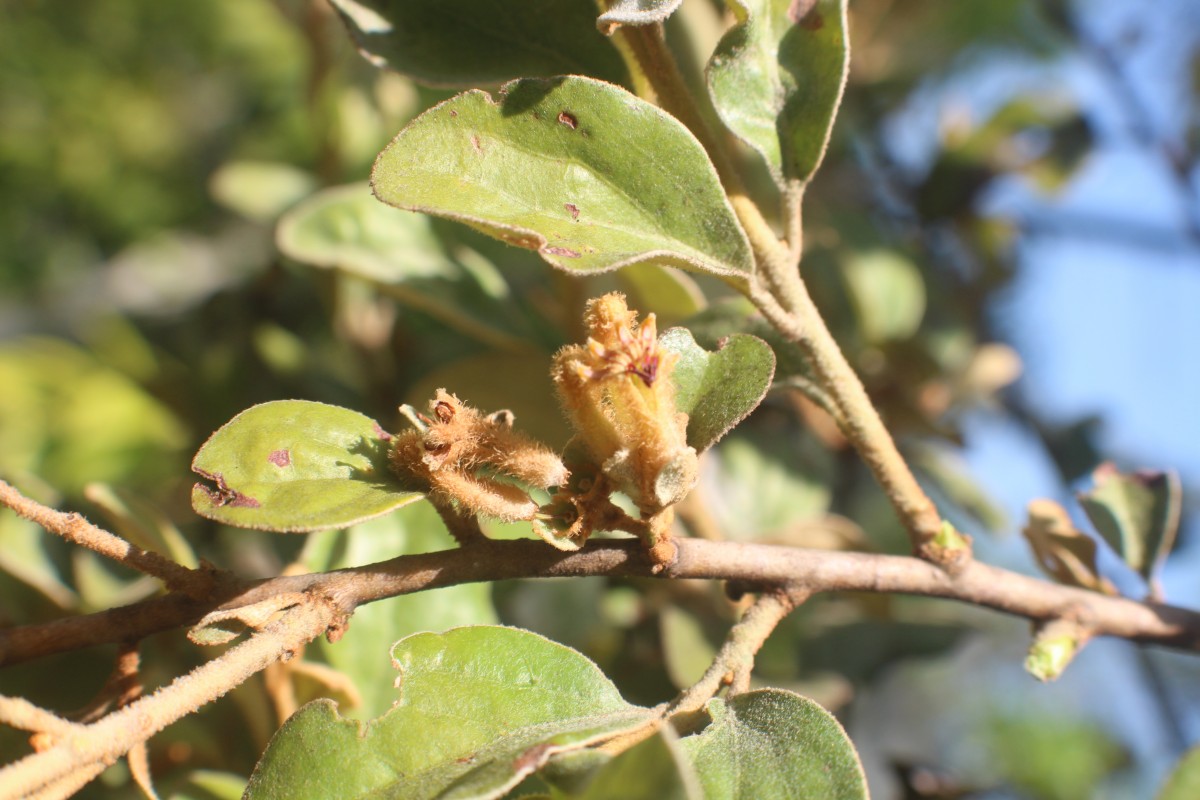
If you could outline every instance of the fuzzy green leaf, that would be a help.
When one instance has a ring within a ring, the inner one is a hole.
[[[660,336],[661,347],[679,356],[671,375],[676,387],[676,404],[679,411],[689,414],[687,443],[699,453],[711,446],[748,415],[760,403],[771,383],[775,366],[774,353],[766,343],[754,336],[742,334],[731,335],[717,352],[710,353],[700,348],[686,328],[672,328]]]
[[[570,77],[549,80],[522,80],[506,85],[497,98],[480,91],[466,92],[427,111],[405,128],[381,154],[371,174],[375,195],[390,205],[461,221],[506,242],[538,251],[546,261],[564,270],[592,273],[648,261],[723,276],[737,283],[754,267],[750,248],[703,148],[680,122],[621,88],[588,78]]]
[[[707,708],[714,721],[701,734],[683,739],[680,744],[698,772],[707,800],[780,797],[817,798],[824,800],[866,800],[868,795],[865,777],[855,749],[836,719],[815,702],[785,690],[765,689],[738,695],[727,703],[720,699],[711,700]]]
[[[664,22],[681,4],[683,0],[615,0],[608,4],[608,10],[597,19],[597,28],[606,35],[610,35],[621,25],[642,26]]]
[[[637,727],[651,719],[652,711],[627,704],[595,664],[576,652],[538,635],[511,628],[479,626],[454,629],[443,634],[419,633],[395,644],[391,655],[399,673],[397,705],[386,715],[365,724],[341,718],[332,703],[318,701],[300,710],[276,734],[252,776],[246,798],[383,796],[400,799],[500,797],[552,756]]]
[[[303,532],[348,526],[399,508],[424,496],[404,488],[393,474],[387,462],[387,441],[389,437],[377,423],[358,412],[314,402],[291,400],[266,403],[247,409],[213,434],[196,455],[191,468],[210,483],[197,483],[192,490],[192,507],[201,515],[230,525],[281,532]]]
[[[1181,491],[1178,476],[1171,472],[1140,471],[1130,474],[1119,473],[1111,463],[1105,463],[1093,472],[1094,488],[1079,495],[1082,506],[1099,533],[1127,563],[1152,584],[1157,571],[1172,548],[1178,530],[1181,504]]]
[[[572,73],[588,74],[619,82],[627,75],[616,48],[595,28],[596,7],[593,0],[522,0],[516,3],[491,0],[331,0],[360,50],[375,65],[392,69],[430,85],[462,87],[493,84],[520,77],[541,77]]]
[[[807,184],[823,158],[846,80],[849,56],[845,0],[737,0],[732,5],[740,23],[722,38],[708,66],[708,85],[719,115],[734,133],[762,155],[777,180]]]

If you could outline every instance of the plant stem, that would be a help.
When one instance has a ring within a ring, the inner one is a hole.
[[[942,548],[936,543],[943,529],[940,515],[915,478],[870,400],[862,383],[844,356],[821,316],[801,280],[787,282],[788,293],[781,298],[760,285],[751,284],[750,298],[771,323],[788,339],[800,347],[819,382],[835,406],[840,427],[879,483],[909,533],[916,554],[949,569],[956,569],[970,558],[969,547]]]
[[[684,725],[726,684],[733,688],[734,682],[746,684],[757,653],[778,624],[807,597],[807,592],[776,589],[762,594],[730,631],[720,651],[702,677],[671,704],[667,712],[671,716],[678,716]]]

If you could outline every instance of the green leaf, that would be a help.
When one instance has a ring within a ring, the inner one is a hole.
[[[1040,499],[1029,502],[1028,511],[1029,519],[1022,532],[1029,543],[1042,570],[1060,584],[1079,587],[1112,595],[1118,594],[1115,587],[1100,575],[1097,560],[1097,542],[1075,528],[1066,511],[1055,501]]]
[[[710,447],[742,420],[760,403],[771,383],[775,366],[774,353],[765,342],[751,335],[736,334],[727,338],[719,350],[710,354],[697,345],[690,332],[684,328],[673,328],[663,333],[660,339],[661,347],[679,356],[671,375],[676,387],[676,405],[679,411],[689,414],[687,433],[688,444],[700,452]]]
[[[524,340],[495,326],[491,321],[506,318],[509,304],[491,295],[472,272],[448,256],[428,217],[402,213],[375,200],[366,182],[326,189],[305,200],[282,217],[276,231],[277,244],[283,253],[299,262],[323,268],[337,269],[375,283],[389,296],[483,342],[504,350],[526,347]]]
[[[664,22],[681,4],[683,0],[614,0],[608,4],[608,10],[597,19],[597,28],[606,35],[611,35],[620,25],[643,26]]]
[[[614,277],[621,291],[630,296],[629,306],[645,312],[652,312],[657,315],[658,325],[674,324],[700,312],[705,308],[707,302],[702,290],[691,276],[677,270],[650,263],[644,263],[620,270]]]
[[[750,248],[704,149],[683,125],[657,108],[618,87],[580,76],[547,80],[521,80],[504,86],[497,99],[481,91],[466,92],[424,113],[403,130],[381,154],[371,175],[375,195],[391,205],[460,221],[511,244],[535,250],[550,264],[569,271],[598,272],[649,261],[719,275],[738,283],[754,268]]]
[[[714,721],[701,734],[681,740],[680,744],[698,772],[707,800],[789,797],[816,798],[823,800],[866,800],[868,795],[865,777],[855,749],[836,719],[812,700],[784,690],[768,689],[739,694],[727,703],[720,699],[711,700],[706,708]]]
[[[678,738],[669,728],[663,728],[654,735],[613,758],[597,770],[582,793],[569,795],[558,792],[554,795],[560,798],[575,797],[581,800],[704,800],[698,778],[681,750]]]
[[[1193,800],[1200,795],[1200,747],[1193,747],[1179,761],[1157,796],[1156,800]]]
[[[578,653],[533,633],[510,628],[480,626],[454,629],[443,634],[421,633],[403,639],[393,647],[392,658],[399,672],[397,705],[387,714],[366,724],[340,718],[333,703],[318,701],[300,710],[276,734],[251,778],[246,798],[383,796],[406,799],[499,797],[553,756],[641,726],[651,718],[652,711],[627,704],[597,666]]]
[[[852,255],[843,262],[842,271],[862,335],[867,343],[877,345],[888,341],[909,339],[917,331],[926,312],[926,294],[924,281],[918,266],[893,251],[877,250]]]
[[[222,165],[213,175],[209,185],[210,193],[218,203],[251,220],[265,222],[273,221],[285,210],[307,196],[316,188],[317,182],[313,175],[290,164],[260,161],[233,161]]]
[[[390,645],[398,638],[421,631],[440,631],[457,626],[475,624],[491,624],[497,621],[488,583],[472,583],[381,600],[356,609],[349,629],[336,644],[320,639],[316,644],[327,662],[354,682],[363,704],[354,710],[354,717],[369,718],[384,714],[396,699],[394,668],[389,657]],[[397,512],[355,526],[343,534],[332,531],[313,535],[318,541],[306,545],[304,564],[310,571],[319,572],[365,565],[407,554],[431,552],[447,548],[452,541],[435,509],[428,502],[413,503]]]
[[[738,0],[731,4],[740,22],[721,39],[707,69],[709,89],[719,115],[732,132],[761,154],[778,181],[806,185],[823,159],[848,73],[849,51],[846,23],[846,0]]]
[[[1120,473],[1110,462],[1097,468],[1093,474],[1094,487],[1078,496],[1082,506],[1099,533],[1127,563],[1153,585],[1158,570],[1173,546],[1179,525],[1182,493],[1177,475],[1171,472],[1140,471],[1129,474]]]
[[[165,795],[166,800],[240,800],[246,786],[246,778],[230,773],[211,770],[194,770],[180,780],[171,782]]]
[[[777,426],[747,424],[723,441],[714,451],[711,505],[724,534],[734,540],[761,540],[767,537],[787,536],[790,528],[806,520],[811,520],[827,511],[831,500],[831,476],[834,472],[831,458],[811,434]]]
[[[201,515],[230,525],[282,532],[303,532],[348,526],[399,508],[424,496],[404,488],[392,472],[387,461],[387,434],[376,422],[358,412],[314,402],[291,400],[265,403],[242,412],[210,437],[194,458],[191,469],[215,485],[195,484],[192,493],[193,508]]]
[[[520,77],[542,77],[573,73],[589,74],[618,83],[627,75],[617,50],[596,30],[594,0],[522,0],[516,4],[491,0],[331,0],[360,50],[375,65],[392,69],[430,85],[465,87],[498,83]]]

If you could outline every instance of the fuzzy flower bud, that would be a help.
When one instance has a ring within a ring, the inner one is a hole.
[[[646,516],[653,514],[681,500],[694,485],[697,474],[697,454],[686,442],[687,416],[676,411],[673,384],[669,377],[676,357],[659,347],[654,314],[648,315],[640,325],[636,325],[636,314],[627,308],[624,296],[615,292],[589,302],[585,317],[589,338],[586,345],[567,346],[556,354],[552,371],[560,399],[591,458],[614,484],[632,498]]]

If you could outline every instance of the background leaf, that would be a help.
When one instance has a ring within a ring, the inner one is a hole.
[[[357,608],[347,632],[333,645],[322,638],[316,643],[326,662],[353,680],[363,702],[351,715],[367,719],[384,714],[397,698],[394,667],[389,656],[390,647],[398,638],[422,631],[439,632],[460,625],[496,623],[490,584],[472,583],[386,599]],[[454,544],[432,504],[420,501],[391,514],[355,526],[343,533],[332,531],[314,534],[305,548],[304,565],[313,572],[364,565],[404,555],[431,552],[448,548]]]
[[[703,148],[677,120],[618,87],[580,76],[546,80],[522,80],[507,85],[497,99],[479,91],[466,92],[427,111],[405,128],[381,154],[372,173],[373,190],[382,201],[398,207],[458,220],[511,244],[536,250],[551,264],[570,271],[597,272],[648,261],[735,278],[753,269],[750,249]]]
[[[821,798],[825,800],[866,800],[868,794],[865,779],[854,747],[834,717],[811,700],[784,690],[770,689],[739,694],[728,702],[716,698],[706,706],[714,721],[698,736],[684,738],[680,743],[699,775],[707,800],[780,797]]]
[[[662,728],[655,734],[617,756],[596,771],[585,791],[580,794],[568,794],[556,791],[553,796],[557,798],[569,798],[576,797],[580,800],[705,800],[696,774],[682,753],[676,736],[670,728]]]
[[[594,0],[523,0],[517,3],[489,0],[331,0],[363,54],[378,66],[388,67],[427,84],[462,87],[497,83],[516,78],[578,73],[587,74],[620,83],[627,73],[615,48],[596,29]]]
[[[1078,496],[1086,513],[1101,535],[1125,561],[1149,582],[1153,583],[1155,575],[1174,543],[1180,518],[1181,492],[1178,476],[1170,472],[1141,471],[1130,474],[1120,473],[1110,462],[1102,465],[1093,473],[1094,487]]]
[[[424,496],[403,488],[387,463],[387,435],[377,423],[362,414],[334,406],[307,401],[291,400],[265,403],[244,411],[212,435],[193,459],[193,470],[215,485],[196,484],[192,492],[192,507],[201,515],[230,525],[283,532],[304,532],[351,525],[398,508]]]
[[[807,184],[823,158],[848,72],[849,53],[846,26],[846,0],[736,0],[731,5],[740,23],[722,38],[708,67],[708,84],[716,109],[728,128],[761,154],[777,179]]]
[[[340,718],[332,702],[316,702],[300,710],[276,734],[251,778],[247,798],[361,796],[374,791],[394,798],[429,798],[447,795],[467,797],[498,797],[555,754],[602,736],[636,728],[648,720],[651,711],[627,704],[600,670],[583,655],[535,634],[510,628],[480,626],[454,629],[443,634],[422,633],[402,639],[391,652],[400,676],[397,706],[385,716],[364,724]]]
[[[497,286],[505,294],[508,287],[490,264],[476,256],[474,270],[468,270],[448,254],[425,216],[402,213],[377,201],[366,182],[321,190],[281,217],[275,238],[282,253],[304,264],[340,270],[375,283],[389,296],[436,319],[469,336],[496,347],[509,350],[527,348],[527,342],[495,325],[495,321],[510,321],[508,296],[495,296]],[[487,270],[487,288],[477,279],[479,270]]]
[[[1030,544],[1041,568],[1058,583],[1116,595],[1116,589],[1109,581],[1101,577],[1097,563],[1097,542],[1074,528],[1066,511],[1058,504],[1049,500],[1034,500],[1028,506],[1029,520],[1022,532]]]
[[[723,341],[725,346],[713,353],[703,351],[686,328],[672,328],[660,336],[661,347],[679,356],[671,376],[676,387],[676,405],[679,411],[689,414],[687,433],[688,444],[700,452],[710,447],[751,412],[760,403],[771,383],[775,366],[774,353],[765,342],[751,335],[736,334]]]
[[[1180,759],[1155,800],[1191,800],[1200,795],[1200,747],[1193,747]]]

